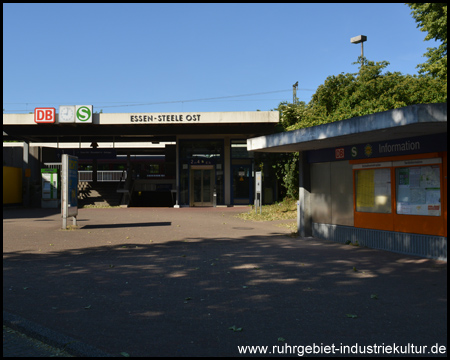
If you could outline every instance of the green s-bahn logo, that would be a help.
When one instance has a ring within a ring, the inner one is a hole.
[[[85,122],[91,119],[92,117],[92,111],[86,106],[82,106],[78,108],[76,114],[78,122],[79,121]]]

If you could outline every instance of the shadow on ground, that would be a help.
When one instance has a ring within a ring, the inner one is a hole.
[[[3,293],[4,309],[76,338],[112,354],[126,352],[132,356],[238,356],[238,346],[251,345],[269,346],[268,352],[281,349],[285,345],[375,345],[409,344],[430,346],[447,343],[447,263],[309,239],[294,239],[277,234],[264,236],[243,236],[239,238],[187,238],[183,241],[169,241],[161,243],[124,243],[117,245],[88,247],[43,254],[17,252],[3,253]],[[232,326],[243,331],[229,330]]]

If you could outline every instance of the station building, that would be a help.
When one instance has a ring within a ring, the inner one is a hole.
[[[254,152],[300,152],[299,174],[298,229],[300,235],[437,259],[447,260],[447,104],[421,104],[293,131],[273,134],[279,119],[279,112],[156,113],[94,114],[90,123],[65,122],[55,110],[54,120],[48,123],[36,123],[36,114],[3,114],[4,140],[22,140],[21,170],[24,189],[30,189],[27,185],[40,180],[41,167],[58,166],[62,152],[79,157],[79,179],[93,182],[113,179],[119,172],[120,181],[125,180],[121,191],[126,193],[151,191],[153,197],[159,193],[170,194],[172,206],[203,206],[252,204],[254,197]],[[21,190],[10,178],[18,175],[17,168],[10,168],[6,177],[10,184],[9,189]],[[11,165],[4,144],[4,190],[5,186],[5,165]],[[267,193],[273,192],[273,186],[265,182]]]
[[[33,114],[3,114],[3,126],[4,140],[21,140],[23,151],[23,181],[30,183],[39,182],[41,168],[59,166],[62,153],[77,156],[79,160],[79,181],[100,182],[110,180],[123,182],[122,192],[135,192],[141,194],[147,192],[170,194],[173,206],[202,206],[252,204],[254,196],[253,182],[254,161],[253,154],[247,151],[247,138],[272,133],[279,121],[278,111],[173,113],[93,113],[89,121],[79,121],[77,109],[88,106],[61,106],[58,113],[55,108],[37,108]],[[4,142],[4,166],[5,162],[5,146]],[[92,106],[86,112],[92,111]]]
[[[421,104],[292,131],[251,138],[247,142],[247,150],[257,152],[300,152],[300,159],[298,217],[298,230],[300,235],[318,238],[438,259],[447,260],[447,104]]]

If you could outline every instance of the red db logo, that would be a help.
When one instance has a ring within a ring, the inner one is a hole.
[[[34,115],[34,121],[37,123],[55,123],[55,112],[56,114],[55,108],[35,108]]]
[[[345,155],[344,157],[344,148],[336,148],[335,151],[335,159],[344,159]]]

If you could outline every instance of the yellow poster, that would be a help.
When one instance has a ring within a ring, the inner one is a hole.
[[[375,170],[362,170],[357,172],[356,204],[357,209],[362,207],[366,208],[374,207],[375,203],[375,185],[374,178]]]

